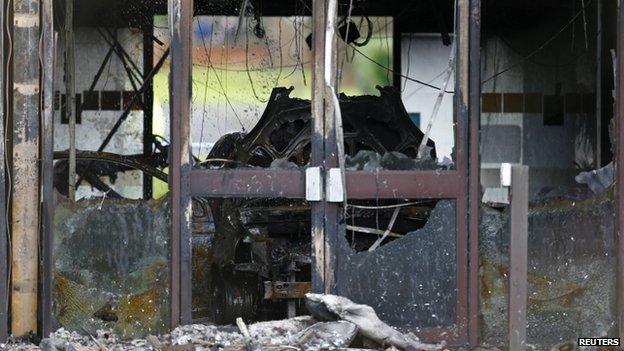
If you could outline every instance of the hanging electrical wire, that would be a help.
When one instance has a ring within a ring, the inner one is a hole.
[[[534,50],[530,53],[517,62],[494,74],[481,82],[484,84],[497,77],[521,65],[528,60],[540,52],[551,43],[560,35],[571,25],[575,22],[578,17],[583,14],[583,9],[581,9],[559,30],[555,34],[550,37]],[[589,0],[584,6],[590,6],[593,0]]]
[[[353,49],[360,55],[371,62],[380,67],[393,73],[393,75],[398,76],[415,83],[420,84],[429,88],[437,90],[440,90],[441,88],[437,86],[431,84],[418,79],[401,74],[388,67],[368,56],[358,49],[352,46]],[[446,93],[453,94],[454,91],[445,90]]]
[[[205,70],[206,80],[204,86],[204,95],[203,104],[202,119],[200,133],[200,143],[198,155],[201,155],[203,150],[204,130],[205,126],[205,122],[207,115],[207,107],[208,83],[210,75],[210,69],[211,63],[210,63],[212,51],[213,37],[214,21],[213,17],[213,24],[211,28],[210,37],[210,43],[208,51],[205,45],[204,46],[205,53],[208,61],[208,65],[206,65],[206,72]],[[201,19],[197,16],[198,25],[200,33],[203,40],[204,36],[204,31],[203,31]]]
[[[241,127],[243,132],[246,130],[243,123],[231,102],[227,94],[227,91],[223,84],[221,79],[216,71],[212,65],[209,54],[208,59],[208,66],[214,71],[214,75],[217,82],[221,89],[227,104],[230,108],[234,114],[234,115]],[[204,33],[200,29],[200,34],[203,46],[205,51],[208,51],[207,47]],[[227,51],[227,45],[225,45],[226,49]],[[223,55],[223,50],[222,53]]]

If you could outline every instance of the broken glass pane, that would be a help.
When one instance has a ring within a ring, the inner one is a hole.
[[[382,320],[396,327],[426,328],[431,327],[448,327],[456,322],[456,276],[457,272],[456,257],[456,213],[455,200],[441,200],[435,205],[424,226],[371,251],[354,250],[346,238],[340,240],[335,259],[336,290],[339,295],[345,296],[358,303],[369,305],[374,308]]]
[[[57,195],[55,211],[55,277],[54,302],[55,318],[60,326],[76,331],[93,333],[98,329],[112,328],[122,337],[138,337],[166,331],[168,322],[169,300],[168,294],[169,220],[169,206],[166,199],[145,201],[99,199],[74,203]]]
[[[529,343],[539,345],[550,345],[584,336],[601,336],[613,334],[615,325],[616,282],[615,277],[616,259],[614,227],[614,208],[612,188],[598,195],[577,199],[557,197],[531,203],[529,215],[528,248],[528,283],[527,334]],[[484,206],[480,234],[481,261],[480,265],[481,287],[481,312],[484,322],[485,341],[493,343],[504,343],[506,339],[509,261],[509,209],[502,210]]]

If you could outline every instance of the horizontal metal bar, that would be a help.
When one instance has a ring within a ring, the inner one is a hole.
[[[276,197],[289,198],[305,198],[305,172],[296,170],[254,169],[230,169],[226,170],[195,170],[191,172],[191,196],[226,197],[278,198]]]
[[[458,172],[454,171],[437,172],[431,171],[379,171],[381,172],[347,171],[347,197],[350,199],[369,199],[373,198],[388,199],[426,199],[449,198],[456,198],[460,196],[464,179]]]
[[[305,172],[296,170],[254,169],[229,169],[227,170],[195,170],[191,172],[191,196],[223,197],[290,198],[305,198]],[[464,179],[457,171],[440,172],[426,171],[382,171],[378,172],[360,171],[347,171],[347,198],[352,199],[369,199],[376,198],[385,199],[422,199],[455,198],[460,196]]]

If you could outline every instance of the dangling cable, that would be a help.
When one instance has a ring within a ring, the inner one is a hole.
[[[438,115],[440,109],[453,72],[455,72],[455,58],[457,45],[456,44],[458,39],[457,26],[457,0],[455,0],[454,25],[454,31],[455,35],[453,39],[453,43],[451,47],[451,51],[448,62],[447,74],[444,85],[440,88],[438,96],[432,112],[431,117],[427,126],[425,132],[418,150],[418,158],[427,158],[427,143],[429,139],[432,127]]]

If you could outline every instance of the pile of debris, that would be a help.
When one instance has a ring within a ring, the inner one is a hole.
[[[382,322],[370,306],[357,304],[346,298],[333,295],[307,294],[305,302],[312,316],[303,316],[285,320],[255,323],[248,326],[239,318],[235,326],[189,325],[176,328],[171,334],[127,341],[119,340],[111,331],[100,331],[95,335],[87,336],[61,329],[42,341],[39,346],[28,344],[12,343],[0,345],[0,349],[17,350],[70,351],[139,350],[219,350],[244,351],[267,350],[330,350],[354,348],[382,350],[403,350],[407,351],[426,350],[441,350],[445,344],[424,344],[415,335],[402,333]]]

